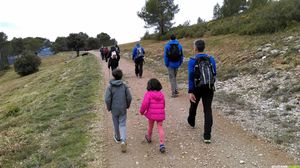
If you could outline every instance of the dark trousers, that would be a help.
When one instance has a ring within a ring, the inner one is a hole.
[[[142,77],[143,71],[143,64],[144,60],[135,60],[135,72],[136,76]]]
[[[189,112],[188,121],[191,126],[195,126],[195,120],[197,109],[197,107],[201,98],[202,98],[202,101],[204,113],[204,133],[203,135],[204,139],[210,139],[211,137],[211,130],[213,123],[212,108],[211,108],[213,97],[214,92],[212,89],[206,88],[197,88],[194,92],[194,94],[196,98],[196,103],[194,103],[190,101],[190,107]]]

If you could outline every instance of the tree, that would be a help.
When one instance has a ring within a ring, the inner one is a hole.
[[[249,3],[250,9],[254,9],[265,5],[271,0],[250,0]]]
[[[213,15],[213,19],[215,20],[220,19],[222,15],[221,14],[221,9],[219,3],[218,3],[214,6]]]
[[[170,22],[174,19],[175,13],[176,15],[179,11],[179,6],[174,4],[174,0],[147,0],[144,7],[143,7],[141,11],[137,13],[138,17],[139,17],[144,20],[146,24],[144,28],[156,27],[156,31],[157,29],[159,31],[160,35],[165,35],[166,31],[170,28],[171,28],[174,23]]]
[[[12,51],[12,55],[18,55],[22,53],[25,49],[24,45],[23,40],[22,38],[13,38],[11,41]]]
[[[206,23],[205,22],[205,20],[204,20],[199,17],[198,16],[197,23],[198,24]]]
[[[31,51],[24,51],[26,52],[22,53],[22,56],[17,58],[14,64],[14,66],[15,72],[16,72],[21,76],[25,76],[33,73],[38,71],[39,70],[38,66],[39,67],[41,63],[41,61],[40,57],[39,57]]]
[[[240,8],[246,5],[246,0],[224,0],[223,5],[221,8],[221,13],[222,17],[227,17],[231,16],[235,14],[238,14],[240,10]]]
[[[99,49],[100,47],[100,43],[99,39],[91,37],[89,39],[88,37],[87,44],[87,48],[88,50],[95,49]]]
[[[52,46],[52,48],[54,51],[56,53],[64,51],[68,51],[67,38],[65,37],[57,37],[55,41]]]
[[[78,57],[79,55],[79,51],[83,49],[84,49],[86,42],[88,38],[88,35],[84,33],[81,32],[77,34],[75,33],[71,33],[67,38],[67,44],[68,48],[76,51]]]
[[[97,39],[99,39],[100,45],[101,46],[109,46],[110,45],[110,41],[111,37],[106,33],[103,32],[97,35]]]
[[[43,47],[44,41],[47,40],[47,39],[39,37],[34,37],[36,38],[30,37],[26,37],[28,38],[24,38],[23,41],[24,46],[25,50],[34,51],[32,52],[36,53],[41,49],[39,48]]]
[[[4,50],[6,45],[5,45],[7,41],[7,36],[4,32],[0,32],[0,70],[2,70],[6,68],[8,64],[7,57],[8,56],[4,55]]]

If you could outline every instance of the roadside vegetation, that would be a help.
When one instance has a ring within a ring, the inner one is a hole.
[[[89,125],[96,120],[102,120],[97,116],[99,105],[99,82],[101,78],[99,74],[100,66],[98,62],[94,56],[77,57],[76,59],[70,59],[74,53],[69,52],[67,53],[60,53],[51,57],[42,59],[40,70],[36,73],[22,77],[18,75],[12,70],[8,70],[0,79],[0,167],[75,167],[86,167],[88,160],[81,155],[85,153],[93,135],[89,134]]]

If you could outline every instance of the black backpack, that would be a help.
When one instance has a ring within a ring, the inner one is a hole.
[[[214,87],[215,79],[213,73],[214,75],[214,72],[212,64],[210,61],[210,57],[209,56],[205,56],[205,57],[196,58],[196,61],[194,69],[194,73],[195,85],[196,87],[207,86],[210,88],[212,88]]]
[[[168,54],[167,52],[167,56],[169,60],[169,61],[173,62],[177,62],[180,61],[182,54],[181,50],[179,48],[178,44],[170,44],[170,48]]]

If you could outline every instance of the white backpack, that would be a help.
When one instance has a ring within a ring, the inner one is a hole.
[[[117,55],[116,51],[112,51],[111,56],[112,59],[117,59]]]

